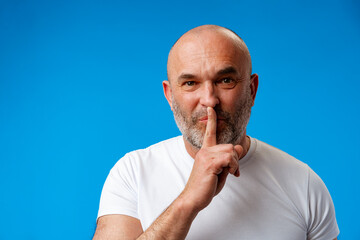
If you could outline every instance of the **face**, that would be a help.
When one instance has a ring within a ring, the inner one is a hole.
[[[245,96],[242,99],[233,113],[224,110],[218,106],[214,108],[216,112],[218,120],[217,123],[217,143],[222,144],[229,143],[234,144],[239,144],[240,140],[246,133],[246,127],[250,117],[252,102],[250,91],[247,91]],[[207,115],[206,108],[202,108],[198,111],[194,111],[189,115],[182,106],[173,98],[172,100],[174,117],[178,127],[185,138],[194,148],[201,149],[205,131],[205,121],[200,120]]]
[[[245,52],[231,41],[223,36],[210,35],[212,36],[204,36],[204,40],[199,40],[189,39],[181,44],[169,57],[168,71],[170,83],[164,81],[164,86],[165,94],[173,110],[176,123],[187,141],[194,147],[198,149],[201,148],[207,121],[207,107],[212,107],[216,111],[217,117],[217,144],[227,143],[238,144],[241,139],[246,133],[246,128],[254,101],[257,84],[257,75],[250,76],[249,60]]]

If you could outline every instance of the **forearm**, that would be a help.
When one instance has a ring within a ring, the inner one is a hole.
[[[169,240],[174,239],[174,240],[185,239],[190,227],[198,212],[198,210],[195,210],[190,203],[187,202],[185,198],[184,199],[181,194],[153,223],[138,239],[140,240],[159,239],[165,239]]]

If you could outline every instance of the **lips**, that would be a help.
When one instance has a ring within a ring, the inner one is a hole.
[[[208,116],[205,116],[199,119],[200,122],[205,121],[209,120],[208,119]],[[217,121],[221,121],[225,119],[226,118],[220,117],[219,118],[218,116]]]

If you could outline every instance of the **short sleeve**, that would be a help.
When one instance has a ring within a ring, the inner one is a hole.
[[[105,215],[114,214],[121,214],[130,216],[138,219],[138,211],[137,206],[138,200],[136,174],[137,172],[133,164],[130,160],[129,154],[127,154],[117,162],[110,172],[104,184],[102,191],[100,200],[100,204],[98,214],[98,218]]]
[[[317,174],[309,168],[309,181],[308,192],[309,212],[307,240],[324,240],[335,239],[339,233],[339,229],[336,221],[334,205],[328,190],[323,182]]]

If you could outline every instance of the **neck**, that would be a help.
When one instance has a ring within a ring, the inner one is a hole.
[[[238,144],[235,145],[241,145],[243,148],[243,152],[240,158],[240,159],[244,157],[248,151],[250,147],[250,139],[246,134],[246,132],[245,132],[243,137],[240,139]],[[183,140],[185,144],[185,147],[189,155],[190,155],[194,160],[197,153],[200,149],[199,149],[195,147],[183,137]]]

